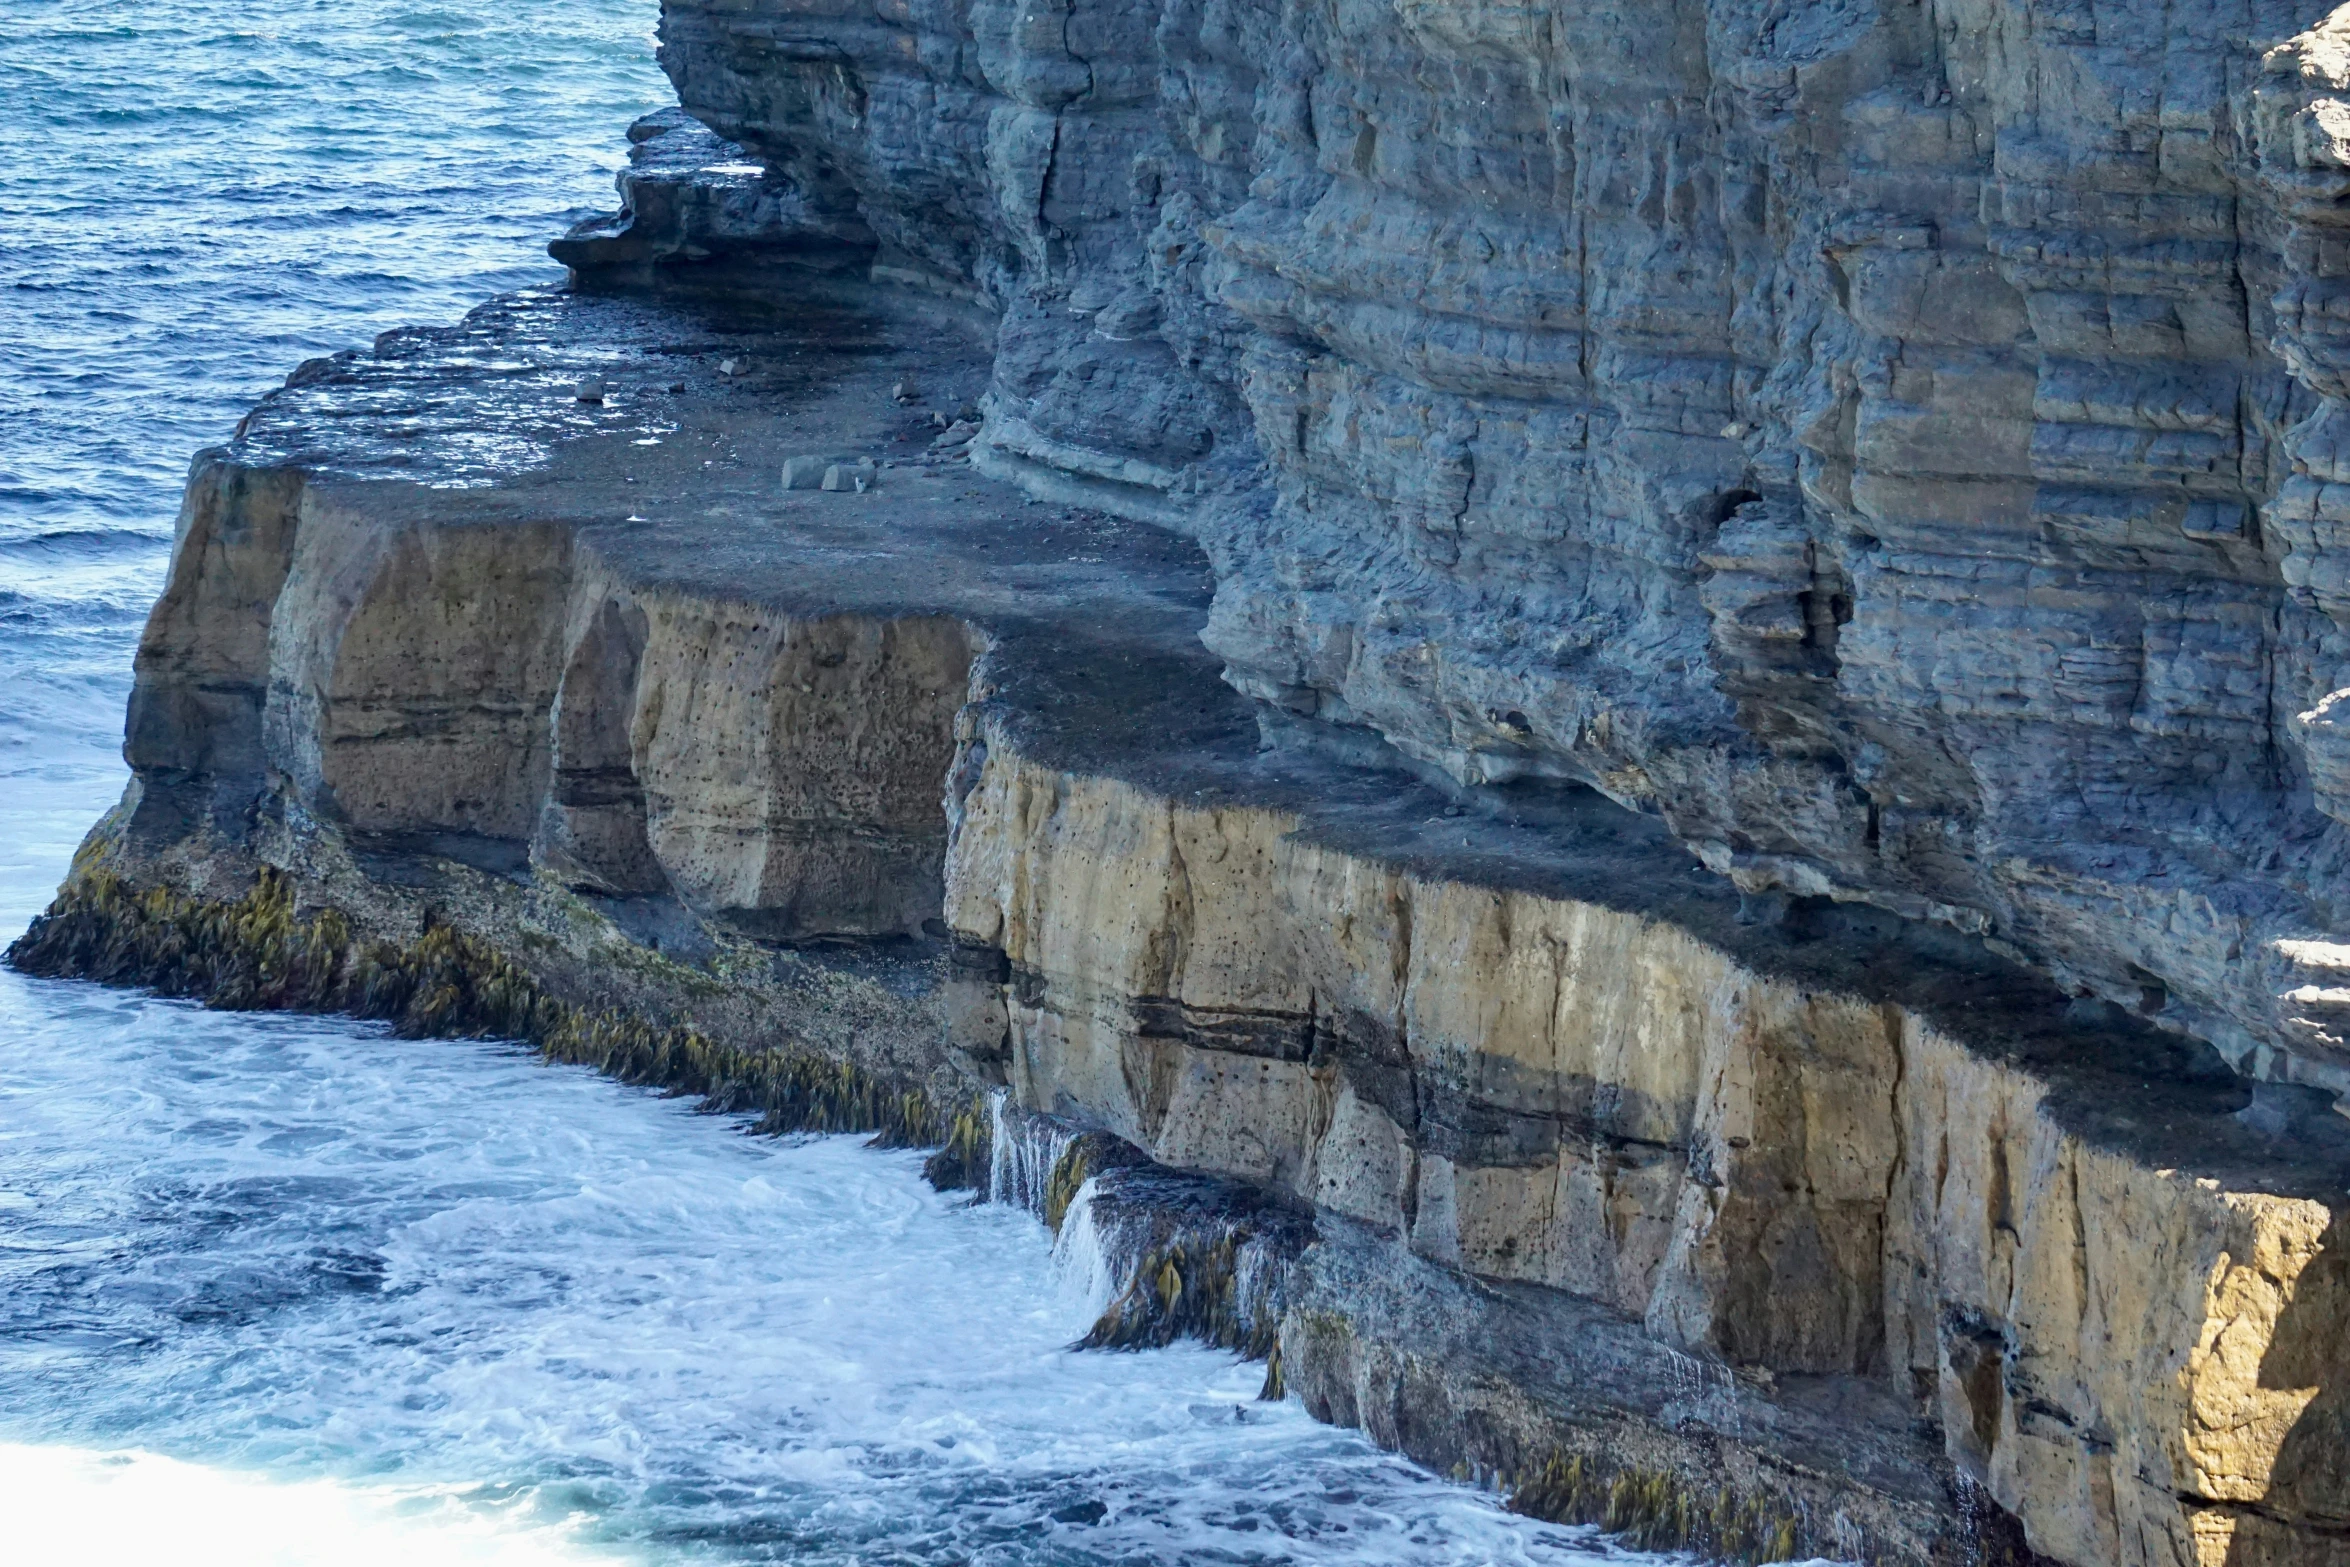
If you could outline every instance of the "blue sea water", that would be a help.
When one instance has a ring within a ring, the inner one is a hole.
[[[932,1194],[911,1155],[873,1153],[847,1138],[778,1142],[495,1043],[406,1042],[338,1021],[211,1014],[182,1003],[0,973],[0,1558],[12,1564],[774,1561],[840,1563],[1580,1563],[1616,1554],[1587,1534],[1533,1525],[1283,1406],[1255,1404],[1258,1370],[1194,1347],[1141,1356],[1069,1353],[1088,1306],[1057,1283],[1043,1230],[1024,1214]],[[84,828],[118,795],[120,719],[139,622],[159,583],[186,461],[297,362],[555,275],[542,241],[606,199],[628,119],[669,99],[652,57],[650,0],[9,0],[0,34],[0,926],[11,935],[47,900]]]
[[[58,769],[57,744],[70,734],[74,758],[115,745],[130,644],[155,590],[189,455],[225,438],[249,403],[304,357],[358,344],[394,324],[450,318],[492,292],[557,276],[542,243],[571,217],[607,205],[628,119],[671,99],[651,53],[658,7],[643,0],[476,0],[455,4],[328,0],[9,0],[0,19],[0,768]]]

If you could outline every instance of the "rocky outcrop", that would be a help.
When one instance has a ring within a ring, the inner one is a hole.
[[[2013,973],[1830,915],[1786,945],[1659,894],[1671,871],[1607,836],[1563,850],[1454,820],[1364,822],[1365,807],[1217,805],[1035,766],[998,742],[965,806],[949,876],[951,924],[1006,955],[988,1000],[958,1008],[1005,1030],[1017,1094],[1129,1136],[1167,1163],[1237,1172],[1399,1237],[1417,1256],[1485,1278],[1524,1280],[1610,1306],[1659,1342],[1795,1382],[1901,1390],[1933,1413],[1962,1469],[2020,1508],[2036,1550],[2075,1562],[2326,1559],[2342,1480],[2280,1456],[2317,1393],[2280,1386],[2267,1358],[2283,1333],[2339,1347],[2350,1301],[2333,1275],[2350,1138],[2322,1124],[2299,1135],[2330,1150],[2300,1185],[2232,1108],[2244,1097],[2217,1064],[2201,1079],[2144,1028],[2071,1029]],[[2224,1543],[2271,1528],[2288,1493],[2310,1509],[2273,1544],[2227,1554]],[[1450,841],[1489,859],[1473,875],[1439,858]],[[1393,855],[1415,830],[1433,864]],[[2247,1358],[2225,1347],[2241,1331],[2264,1346]],[[1891,983],[1846,990],[1871,969]],[[1433,1393],[1389,1391],[1417,1408]]]
[[[302,368],[196,469],[128,722],[134,783],[17,961],[251,1005],[345,1007],[416,1030],[491,1031],[801,1125],[945,1142],[934,1170],[1032,1203],[1103,1270],[1105,1346],[1193,1334],[1254,1354],[1313,1409],[1542,1510],[1729,1557],[2259,1567],[2350,1561],[2350,1122],[2343,1118],[2350,658],[2330,517],[2342,507],[2338,212],[2350,163],[2350,33],[2316,8],[1683,3],[1609,7],[897,3],[866,9],[669,0],[663,47],[685,109],[639,123],[621,211],[556,243],[575,281]]]
[[[664,56],[689,112],[740,142],[826,233],[859,224],[873,271],[983,302],[1000,319],[982,462],[1039,490],[1177,524],[1202,541],[1220,578],[1207,638],[1235,687],[1279,709],[1365,732],[1460,783],[1573,779],[1651,815],[1749,892],[1838,898],[1980,935],[2065,983],[2210,1041],[2255,1077],[2350,1085],[2334,959],[2345,856],[2334,695],[2350,678],[2328,557],[2341,334],[2335,327],[2343,36],[2319,0],[2249,0],[2198,8],[1662,0],[1625,6],[1019,3],[931,0],[864,8],[670,0]]]
[[[1411,775],[1234,689],[1200,636],[1221,586],[1199,548],[1162,528],[1037,502],[932,443],[993,372],[984,323],[930,292],[867,284],[768,316],[677,299],[531,294],[301,370],[193,473],[168,585],[143,642],[129,735],[135,780],[16,961],[251,1005],[346,1007],[414,1031],[515,1032],[566,1058],[765,1112],[771,1126],[861,1127],[946,1144],[942,1179],[989,1164],[981,1094],[1061,1118],[1014,1186],[1109,1259],[1105,1346],[1192,1332],[1274,1358],[1276,1385],[1434,1464],[1510,1487],[1522,1505],[1744,1560],[1824,1552],[1876,1562],[2295,1563],[2335,1560],[2349,1536],[2339,1345],[2350,1321],[2340,1230],[2350,1133],[2318,1091],[2244,1081],[2208,1046],[2057,986],[1979,938],[1863,904],[1738,890],[1646,817],[1584,787],[1536,778],[1466,790]],[[786,457],[873,458],[865,491],[786,488]]]

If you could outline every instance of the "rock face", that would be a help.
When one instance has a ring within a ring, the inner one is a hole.
[[[2350,163],[2350,35],[2319,0],[2233,0],[2205,7],[1662,0],[1596,6],[925,0],[862,6],[668,0],[664,56],[688,111],[753,151],[809,223],[866,245],[875,274],[916,278],[1001,314],[982,461],[1037,487],[1176,523],[1202,540],[1220,577],[1207,639],[1236,687],[1284,710],[1362,729],[1461,782],[1573,778],[1651,814],[1747,890],[1853,900],[1987,936],[2066,982],[2214,1042],[2254,1076],[2350,1085],[2339,968],[2350,762],[2334,695],[2350,685],[2350,595],[2334,580],[2344,404],[2338,202]]]
[[[1198,1274],[1240,1264],[1247,1238],[1138,1210],[1134,1332],[1230,1330],[1215,1312],[1175,1315],[1163,1271],[1281,1306],[1229,1342],[1277,1345],[1279,1376],[1315,1410],[1548,1510],[1746,1559],[1825,1553],[1872,1562],[2271,1567],[2349,1560],[2343,1208],[2350,1132],[2320,1091],[2244,1081],[2206,1045],[2058,987],[1973,936],[1862,905],[1741,894],[1646,817],[1589,790],[1531,779],[1464,793],[1323,744],[1279,744],[1200,638],[1219,586],[1198,548],[1162,528],[1036,503],[929,446],[935,420],[891,394],[917,366],[932,401],[960,405],[991,375],[985,326],[928,296],[872,286],[766,317],[742,302],[528,295],[301,370],[193,473],[168,585],[143,642],[129,734],[135,781],[18,962],[185,987],[238,964],[247,1004],[374,1004],[371,973],[442,974],[474,996],[450,1014],[546,1035],[550,1051],[825,1126],[942,1136],[958,1101],[994,1088],[1077,1129],[1032,1158],[1031,1186],[1091,1213],[1087,1170],[1176,1167],[1116,1197],[1240,1183],[1224,1214],[1288,1212],[1279,1286]],[[867,494],[786,487],[782,453],[901,453]],[[403,982],[402,1026],[440,1006],[430,981]],[[968,1115],[948,1151],[969,1169]]]
[[[1790,951],[1677,910],[1607,888],[1644,856],[1594,833],[1568,851],[1474,834],[1503,858],[1472,880],[1349,852],[1357,835],[1393,849],[1412,829],[1325,804],[1301,814],[1177,799],[1038,767],[991,744],[949,859],[949,918],[959,933],[1000,943],[1006,970],[983,1028],[1003,1027],[1016,1094],[1116,1129],[1170,1164],[1240,1173],[1397,1236],[1418,1256],[1489,1279],[1527,1280],[1613,1307],[1661,1343],[1818,1385],[1902,1390],[1938,1419],[1953,1458],[2022,1514],[2034,1549],[2068,1562],[2327,1560],[2347,1476],[2282,1455],[2282,1432],[2325,1428],[2309,1387],[2282,1388],[2272,1361],[2284,1339],[2319,1344],[2338,1378],[2350,1296],[2334,1278],[2344,1241],[2330,1179],[2281,1188],[2265,1148],[2230,1122],[2236,1092],[2217,1080],[2150,1094],[2142,1075],[2177,1069],[2144,1034],[2071,1034],[2030,1010],[1993,963],[1967,969],[1863,926],[1813,932]],[[1895,969],[1913,989],[1898,1002],[1821,990],[1814,942],[1858,970]],[[2339,1182],[2350,1138],[2323,1126],[2312,1134]],[[1446,1402],[1407,1374],[1378,1401]],[[1356,1328],[1321,1353],[1354,1366]],[[1935,1016],[1963,1018],[1975,1049],[1944,1033]],[[1901,1555],[1872,1530],[1863,1561]],[[2271,1511],[2305,1495],[2299,1528]],[[1583,885],[1538,889],[1540,868]]]
[[[1546,1510],[1737,1558],[2149,1567],[2350,1567],[2350,1045],[2350,909],[2350,606],[2329,519],[2350,515],[2350,337],[2331,325],[2349,268],[2350,36],[2310,7],[1354,4],[669,1],[663,47],[686,110],[639,123],[621,211],[556,242],[575,282],[303,367],[193,472],[168,586],[143,642],[126,746],[136,778],[19,962],[186,985],[188,931],[245,931],[243,993],[353,998],[348,935],[405,975],[459,952],[491,996],[463,1016],[519,1018],[625,1075],[820,1106],[823,1124],[944,1137],[950,1175],[1018,1112],[1058,1119],[1019,1164],[1052,1219],[1120,1203],[1133,1311],[1096,1338],[1191,1332],[1254,1351],[1314,1410]],[[1222,1217],[1187,1229],[1148,1194],[1190,1191]]]

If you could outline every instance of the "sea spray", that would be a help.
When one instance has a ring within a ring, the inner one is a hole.
[[[1240,1181],[1167,1168],[1121,1137],[1017,1106],[1001,1088],[985,1099],[985,1200],[1035,1214],[1053,1233],[1052,1267],[1057,1295],[1092,1321],[1075,1348],[1143,1350],[1191,1339],[1269,1363],[1262,1396],[1280,1397],[1279,1336],[1286,1274],[1314,1235],[1310,1213],[1264,1189]],[[953,1186],[979,1162],[973,1111],[955,1118],[950,1144],[927,1168],[934,1185]]]
[[[990,1202],[1018,1207],[1043,1217],[1053,1170],[1083,1129],[1057,1118],[1011,1106],[1009,1091],[998,1089],[989,1096],[990,1146],[986,1193]]]

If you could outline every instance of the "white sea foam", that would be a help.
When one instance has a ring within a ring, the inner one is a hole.
[[[490,1044],[395,1040],[350,1024],[210,1014],[180,1003],[6,978],[0,999],[0,1188],[14,1194],[12,1244],[0,1270],[0,1439],[80,1452],[134,1446],[182,1463],[329,1486],[432,1496],[436,1516],[480,1512],[532,1548],[844,1563],[894,1553],[916,1561],[1575,1561],[1580,1537],[1506,1516],[1488,1496],[1438,1481],[1289,1406],[1254,1403],[1260,1369],[1192,1346],[1139,1355],[1069,1353],[1088,1315],[1055,1292],[1046,1234],[1030,1214],[930,1192],[912,1154],[873,1152],[850,1137],[771,1142],[666,1101]],[[332,1488],[286,1505],[305,1518],[350,1499]]]
[[[465,1505],[444,1490],[354,1486],[327,1482],[274,1482],[136,1451],[115,1452],[0,1444],[0,1517],[5,1517],[9,1559],[22,1562],[171,1563],[178,1567],[418,1567],[419,1562],[468,1567],[569,1567],[615,1560],[570,1542],[561,1528],[509,1526],[489,1511]]]

